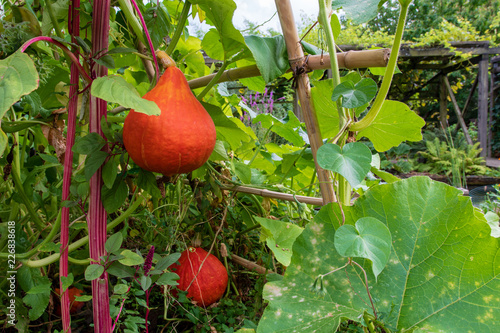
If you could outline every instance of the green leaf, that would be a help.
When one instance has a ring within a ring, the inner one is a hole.
[[[330,79],[319,81],[314,83],[314,87],[311,88],[311,100],[314,106],[316,113],[321,134],[325,138],[332,138],[339,132],[339,118],[337,110],[337,106],[335,102],[333,102],[330,96],[333,89],[333,80]]]
[[[144,261],[143,257],[136,253],[129,250],[123,250],[120,254],[124,256],[125,257],[117,261],[121,262],[120,263],[127,266],[131,266],[140,265],[144,263]]]
[[[116,284],[113,289],[113,293],[115,294],[119,294],[119,295],[127,293],[128,289],[129,291],[129,286],[125,284]]]
[[[110,50],[109,50],[107,54],[124,54],[138,52],[138,50],[133,48],[119,47],[117,47]]]
[[[246,184],[250,184],[251,182],[251,168],[246,164],[242,162],[237,161],[233,161],[232,164],[234,168],[234,172],[237,177],[239,178],[242,183]]]
[[[386,265],[391,251],[391,235],[389,230],[386,225],[377,219],[372,217],[364,217],[355,222],[355,226],[346,224],[342,226],[336,231],[334,241],[335,248],[341,256],[348,257],[358,257],[368,259],[372,262],[372,270],[376,279]]]
[[[401,180],[397,177],[388,172],[371,167],[370,171],[378,177],[384,181],[388,183],[391,183],[396,182]]]
[[[94,58],[94,61],[98,64],[103,66],[109,69],[115,69],[115,63],[113,57],[110,57],[112,56],[106,54],[98,58]]]
[[[117,156],[111,156],[108,160],[104,165],[102,171],[102,177],[104,185],[109,189],[111,189],[112,188],[116,178],[119,164],[119,157]]]
[[[51,283],[46,283],[48,284],[38,285],[37,285],[30,289],[27,293],[33,295],[45,293],[48,289],[50,292],[51,287]]]
[[[305,142],[301,134],[301,126],[300,122],[297,117],[293,113],[293,111],[288,111],[287,117],[281,120],[277,118],[271,114],[260,114],[252,120],[254,124],[260,122],[263,127],[269,129],[280,136],[289,141],[296,146],[304,146]]]
[[[39,80],[38,73],[32,60],[28,55],[20,52],[17,52],[0,61],[0,120],[2,119],[7,110],[23,96],[29,94],[38,87]]]
[[[159,108],[155,102],[144,99],[140,96],[136,89],[122,77],[115,75],[110,75],[108,76],[100,77],[93,80],[91,90],[91,94],[96,97],[106,100],[106,101],[119,104],[124,107],[133,109],[137,112],[144,113],[148,115],[159,115],[161,112]]]
[[[56,20],[62,20],[68,17],[68,12],[69,0],[58,0],[53,2],[51,7]],[[42,35],[49,36],[54,27],[53,22],[50,16],[48,9],[43,11],[42,25],[41,27],[42,31]]]
[[[59,252],[61,244],[59,243],[55,244],[50,242],[40,246],[39,251],[44,252]]]
[[[224,50],[222,45],[220,42],[220,38],[219,34],[216,29],[213,28],[206,32],[202,40],[201,47],[210,58],[218,60],[224,60]]]
[[[225,54],[224,59],[228,59],[235,54],[241,51],[245,46],[245,41],[241,33],[233,25],[232,20],[236,5],[233,0],[220,0],[216,1],[210,0],[194,0],[190,1],[193,5],[197,5],[205,12],[207,19],[207,24],[208,23],[214,26],[219,34],[219,39],[222,44]]]
[[[104,268],[102,265],[96,264],[90,264],[86,269],[84,274],[85,278],[87,281],[91,281],[96,279],[100,277],[103,273],[104,272]]]
[[[163,42],[163,37],[170,35],[172,28],[169,15],[167,11],[164,6],[160,2],[160,6],[154,6],[149,8],[145,10],[144,18],[148,30],[155,49],[158,49]]]
[[[100,150],[106,144],[106,140],[102,136],[97,133],[90,133],[85,136],[77,139],[71,150],[75,153],[83,155],[89,155],[95,152]]]
[[[285,266],[289,266],[292,255],[292,250],[293,244],[298,236],[302,233],[304,229],[292,223],[268,219],[255,216],[255,220],[261,225],[261,240],[266,242],[268,248],[272,251],[279,262]]]
[[[0,157],[2,157],[6,147],[7,147],[8,143],[8,138],[6,134],[4,133],[2,129],[0,129]]]
[[[402,141],[418,141],[422,140],[421,128],[425,125],[425,121],[409,108],[406,104],[397,101],[385,100],[379,113],[370,126],[359,132],[357,138],[366,137],[372,142],[376,150],[382,152],[399,145]]]
[[[117,177],[111,189],[107,188],[108,187],[103,186],[102,191],[102,200],[104,207],[108,213],[112,213],[119,209],[122,206],[128,195],[128,187],[125,183],[123,177]]]
[[[50,281],[48,277],[41,275],[40,269],[32,268],[24,265],[19,268],[16,275],[17,281],[22,290],[27,293],[31,290],[35,291],[36,289],[32,289],[41,286],[45,286],[37,293],[27,294],[23,298],[23,303],[29,307],[28,315],[30,320],[35,320],[44,314],[50,299]]]
[[[74,277],[72,273],[69,273],[67,277],[63,276],[60,277],[62,284],[62,288],[63,292],[67,290],[73,283],[74,279]]]
[[[87,302],[91,300],[92,300],[92,295],[84,295],[80,296],[75,296],[75,301],[83,302]]]
[[[379,0],[360,0],[356,1],[348,0],[332,0],[332,6],[333,10],[342,9],[347,19],[351,19],[355,25],[365,23],[372,19],[377,15],[378,11],[378,6],[381,1]]]
[[[105,247],[106,252],[111,253],[117,252],[120,248],[123,242],[123,236],[121,232],[118,232],[112,235],[106,240]]]
[[[271,81],[282,75],[290,68],[285,41],[283,36],[280,35],[273,37],[247,36],[244,38],[247,46],[252,53],[260,72],[266,83]]]
[[[330,24],[334,38],[335,39],[337,39],[341,31],[341,25],[340,21],[338,17],[334,12],[331,17]]]
[[[351,186],[355,187],[361,183],[370,169],[372,157],[370,149],[362,143],[358,142],[351,142],[353,143],[348,143],[342,148],[334,144],[326,144],[320,147],[317,152],[317,156],[318,164],[323,168],[340,174],[348,181]]]
[[[154,270],[158,270],[162,271],[166,269],[176,262],[177,262],[181,255],[180,253],[173,253],[169,255],[161,258],[157,263],[154,268],[156,269]]]
[[[108,274],[116,276],[120,278],[131,278],[135,276],[136,270],[132,267],[126,266],[118,262],[113,262],[106,270]]]
[[[149,289],[152,283],[151,277],[142,275],[144,276],[141,276],[139,281],[142,289],[143,290],[145,291]]]
[[[223,142],[219,140],[216,140],[216,144],[214,149],[209,159],[211,161],[225,161],[229,160],[229,158],[227,154],[226,149]]]
[[[365,78],[355,84],[350,81],[343,82],[335,87],[333,91],[332,98],[333,101],[337,101],[342,95],[342,106],[346,108],[357,108],[362,106],[366,104],[375,97],[378,88],[376,83],[373,79]]]
[[[489,211],[484,214],[486,221],[490,227],[491,228],[491,232],[490,234],[491,236],[496,238],[500,238],[500,233],[499,216],[495,213],[491,211]]]
[[[180,278],[177,274],[170,272],[166,272],[161,275],[156,282],[156,284],[161,285],[167,285],[174,286],[178,285],[178,284],[177,280]]]
[[[85,161],[85,176],[87,181],[90,181],[91,178],[103,164],[108,156],[108,153],[103,151],[96,151],[87,156],[87,157]]]
[[[155,175],[152,172],[141,169],[140,168],[137,180],[137,186],[142,189],[149,193],[151,195],[156,198],[158,198],[162,195],[159,189],[157,184]]]
[[[242,141],[245,142],[250,140],[250,136],[239,127],[235,122],[240,121],[233,118],[229,118],[224,114],[220,108],[214,105],[206,103],[201,103],[204,107],[211,116],[216,128],[217,135],[217,139],[225,141],[229,143],[232,149],[236,149],[240,147]]]
[[[438,332],[495,332],[500,324],[500,299],[497,294],[500,289],[500,245],[497,239],[490,236],[490,229],[481,213],[475,210],[469,198],[464,197],[460,191],[443,183],[435,182],[426,177],[414,177],[390,184],[375,186],[355,201],[353,206],[343,207],[343,215],[336,203],[325,206],[297,239],[293,249],[294,255],[282,281],[269,283],[264,286],[263,296],[269,303],[259,323],[259,332],[277,331],[270,328],[279,327],[282,332],[298,331],[305,332],[334,332],[341,320],[348,319],[359,321],[365,312],[372,313],[361,270],[349,265],[344,269],[323,277],[324,295],[313,294],[309,288],[320,274],[326,274],[345,265],[348,260],[332,250],[335,229],[340,227],[344,215],[346,225],[354,225],[357,220],[363,217],[373,217],[383,222],[388,228],[393,238],[391,252],[388,263],[376,280],[368,273],[368,285],[377,312],[385,315],[378,318],[393,331]],[[367,259],[363,266],[365,270],[370,271],[371,264]]]

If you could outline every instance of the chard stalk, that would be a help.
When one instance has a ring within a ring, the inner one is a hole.
[[[63,177],[62,202],[69,199],[72,171],[73,153],[72,148],[75,142],[76,124],[76,118],[78,103],[79,74],[77,65],[73,62],[70,69],[70,84],[69,93],[68,112],[67,133]],[[62,277],[68,277],[68,254],[69,232],[69,207],[62,207],[61,212],[61,231],[60,240],[61,244],[60,251],[61,255],[60,260],[60,275],[61,307],[61,313],[63,328],[63,332],[71,332],[70,302],[68,290],[64,291]],[[76,43],[76,37],[79,36],[80,27],[79,12],[80,0],[72,0],[69,7],[69,17],[68,26],[71,37],[73,43]],[[73,47],[73,52],[78,53],[76,47]]]
[[[106,256],[105,244],[107,236],[106,228],[107,224],[107,214],[102,203],[101,196],[101,189],[103,184],[102,177],[102,165],[90,179],[90,189],[88,215],[89,249],[90,258],[98,262],[102,256]],[[92,280],[92,294],[94,325],[94,329],[96,333],[111,333],[111,320],[109,304],[108,275],[106,271],[99,278]],[[94,0],[93,7],[92,38],[92,54],[97,55],[107,52],[109,38],[110,0]],[[97,133],[102,136],[101,121],[102,117],[106,117],[107,109],[107,102],[92,96],[90,98],[90,113],[89,129],[90,133]],[[92,77],[100,77],[107,76],[108,72],[107,68],[96,63],[93,68]],[[108,149],[106,145],[104,149]]]

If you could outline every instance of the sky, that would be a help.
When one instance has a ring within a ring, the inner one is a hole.
[[[281,29],[276,11],[275,1],[271,0],[234,0],[237,6],[233,18],[233,24],[238,29],[244,29],[244,24],[243,23],[245,19],[255,24],[259,25],[267,21],[273,16],[272,20],[265,24],[260,30],[265,31],[269,28],[282,32]],[[317,17],[319,10],[318,2],[314,0],[290,0],[296,24],[300,24],[300,18],[302,14],[312,17]],[[190,20],[191,24],[200,25],[197,16],[194,20]],[[205,26],[202,30],[207,30],[211,27]]]
[[[269,0],[235,0],[237,7],[233,19],[233,23],[238,29],[244,25],[237,22],[242,22],[246,19],[254,23],[260,24],[268,20],[276,13],[276,14],[270,22],[263,26],[263,30],[267,30],[267,28],[272,28],[281,32],[278,16],[276,12],[276,8],[275,1]],[[303,12],[306,15],[315,17],[318,15],[319,9],[318,1],[312,0],[290,0],[296,24],[300,23],[300,17]]]

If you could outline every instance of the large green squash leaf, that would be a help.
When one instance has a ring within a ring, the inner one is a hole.
[[[345,13],[346,17],[352,20],[354,24],[361,24],[366,22],[372,19],[377,15],[379,3],[383,2],[379,0],[359,0],[355,1],[349,0],[333,0],[332,5],[332,9],[342,9]]]
[[[292,255],[292,246],[298,236],[302,233],[303,229],[297,225],[289,222],[284,222],[255,216],[255,220],[261,225],[261,240],[265,241],[270,250],[272,251],[279,262],[285,266],[289,266]]]
[[[333,80],[330,79],[314,82],[314,85],[311,89],[311,98],[318,121],[321,134],[323,138],[332,138],[339,132],[339,119],[336,102],[332,101],[331,96],[333,88]]]
[[[267,114],[263,113],[254,118],[253,121],[254,124],[260,123],[263,127],[269,129],[280,136],[289,141],[294,145],[299,147],[304,146],[305,142],[304,140],[305,136],[301,135],[302,134],[300,121],[297,118],[292,111],[288,111],[288,115],[283,119],[279,119],[271,114]]]
[[[358,138],[367,137],[373,143],[375,150],[382,152],[399,145],[402,141],[418,141],[422,140],[421,128],[425,125],[425,121],[414,112],[404,103],[396,101],[385,100],[379,113],[370,126],[358,133]]]
[[[252,53],[260,72],[266,83],[271,81],[285,73],[290,66],[288,60],[286,45],[283,36],[279,35],[274,37],[246,36],[245,41],[248,47]]]
[[[220,0],[216,1],[210,0],[189,0],[193,5],[197,5],[205,12],[207,19],[207,23],[215,26],[220,37],[219,39],[222,44],[225,55],[224,59],[227,59],[239,52],[245,47],[245,41],[240,31],[235,28],[232,22],[232,18],[237,5],[231,0]]]
[[[370,170],[372,157],[370,149],[364,144],[360,142],[351,142],[341,147],[335,144],[328,143],[320,147],[317,152],[317,156],[318,164],[324,169],[332,171],[340,174],[348,181],[350,185],[354,187],[360,184],[366,176]]]
[[[474,209],[469,198],[463,197],[460,191],[443,183],[434,182],[425,177],[415,177],[390,184],[377,186],[368,191],[350,207],[343,207],[346,223],[352,225],[361,217],[373,217],[385,223],[392,234],[392,247],[388,264],[375,281],[369,262],[361,259],[354,259],[367,270],[371,294],[378,314],[387,327],[395,330],[414,329],[418,332],[496,332],[500,326],[500,249],[499,240],[490,236],[490,229],[484,217]],[[333,332],[343,318],[358,320],[365,311],[372,312],[363,282],[364,277],[361,271],[351,266],[323,277],[324,296],[313,293],[309,288],[320,274],[325,274],[345,265],[347,261],[336,253],[333,246],[335,231],[340,225],[342,216],[337,204],[324,207],[294,243],[292,261],[282,281],[265,284],[264,298],[270,302],[259,324],[258,332],[290,332],[294,330],[302,332]]]
[[[7,110],[24,95],[28,94],[37,88],[39,79],[36,69],[33,62],[29,56],[21,52],[17,52],[3,60],[0,60],[0,122]],[[6,134],[0,129],[0,157],[2,156],[8,142]]]

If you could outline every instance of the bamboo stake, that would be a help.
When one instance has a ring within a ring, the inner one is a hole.
[[[233,254],[231,254],[230,259],[234,262],[250,270],[250,271],[254,271],[258,273],[263,275],[269,273],[275,273],[271,271],[266,269],[266,268],[248,260]]]
[[[316,157],[317,150],[322,144],[322,139],[316,115],[311,102],[311,95],[309,77],[305,72],[297,76],[297,91],[313,155],[315,162],[321,192],[324,204],[336,201],[332,180],[329,173],[318,165]],[[297,29],[295,24],[291,5],[289,0],[275,0],[276,5],[287,48],[288,56],[292,70],[299,68],[304,65],[305,61],[304,54],[300,43]]]
[[[376,50],[350,51],[336,54],[340,68],[353,69],[371,67],[386,67],[390,54],[390,49],[374,49]],[[237,80],[243,78],[253,77],[261,75],[257,65],[251,65],[244,67],[226,70],[219,79],[217,83]],[[307,64],[306,71],[321,69],[329,69],[330,59],[329,53],[322,56],[320,55],[313,55],[309,57]],[[216,74],[216,73],[191,80],[188,82],[191,89],[194,89],[206,86]]]
[[[293,201],[291,202],[297,201],[303,203],[319,206],[323,205],[323,198],[310,197],[306,196],[295,195],[262,189],[253,188],[244,186],[224,186],[220,189],[226,190],[257,195],[263,197],[267,197],[280,200]]]

